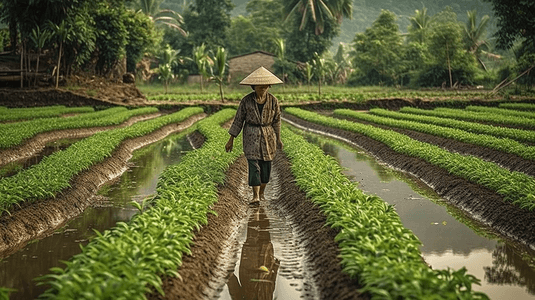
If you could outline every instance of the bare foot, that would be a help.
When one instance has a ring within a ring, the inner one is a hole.
[[[260,200],[258,198],[254,198],[250,200],[249,205],[254,206],[258,205],[260,204]]]

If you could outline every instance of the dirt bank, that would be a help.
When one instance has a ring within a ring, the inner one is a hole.
[[[0,149],[0,167],[12,162],[33,156],[43,150],[47,143],[62,139],[69,139],[84,138],[92,135],[98,132],[129,126],[137,122],[148,120],[161,116],[161,113],[148,114],[150,115],[135,116],[118,125],[72,129],[59,130],[55,131],[41,133],[29,139],[22,144],[8,149]]]
[[[364,149],[381,161],[395,168],[411,174],[422,180],[453,205],[468,213],[471,217],[489,226],[505,236],[535,249],[535,214],[520,209],[516,206],[503,201],[502,197],[486,188],[450,174],[445,170],[420,159],[396,153],[384,144],[360,134],[332,128],[311,123],[287,114],[283,114],[285,119],[310,129],[320,131],[346,139]]]
[[[132,151],[162,139],[171,134],[182,131],[190,126],[195,122],[205,117],[205,114],[198,114],[181,123],[168,125],[145,136],[125,141],[116,149],[111,157],[83,172],[73,178],[70,183],[72,187],[61,192],[56,197],[37,201],[33,203],[22,203],[20,208],[14,208],[9,214],[3,213],[0,218],[0,259],[18,250],[31,240],[43,237],[51,233],[69,220],[83,212],[86,208],[96,202],[97,198],[93,197],[102,185],[118,177],[128,169],[128,161],[132,156]]]
[[[535,162],[530,160],[525,159],[513,154],[507,153],[492,149],[468,143],[461,142],[451,139],[444,138],[428,134],[415,131],[390,127],[362,121],[351,118],[340,118],[369,125],[384,129],[396,131],[397,132],[408,136],[416,140],[436,145],[447,150],[465,155],[472,155],[487,161],[491,161],[496,163],[499,165],[512,171],[522,172],[535,177]]]

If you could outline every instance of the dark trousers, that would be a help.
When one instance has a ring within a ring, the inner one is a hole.
[[[249,186],[259,186],[262,184],[268,183],[269,181],[271,170],[271,161],[255,160],[248,160],[248,168],[249,172],[248,181]]]

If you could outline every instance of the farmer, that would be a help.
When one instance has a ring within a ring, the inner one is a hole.
[[[269,181],[271,169],[271,162],[273,159],[277,148],[282,149],[283,145],[280,136],[280,128],[281,124],[280,115],[280,108],[277,98],[267,92],[270,86],[274,84],[279,84],[283,82],[264,67],[259,67],[239,83],[243,85],[250,85],[254,91],[244,97],[240,103],[232,125],[229,130],[230,137],[225,147],[226,152],[232,151],[234,139],[240,132],[243,127],[243,150],[248,162],[248,184],[252,187],[253,193],[253,197],[249,204],[256,205],[265,200],[264,193],[266,185]]]

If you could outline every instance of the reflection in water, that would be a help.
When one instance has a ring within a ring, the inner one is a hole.
[[[0,167],[0,178],[5,177],[9,177],[14,175],[24,169],[26,169],[33,165],[37,164],[45,157],[50,155],[55,152],[63,150],[81,139],[63,139],[57,141],[51,142],[46,144],[45,148],[41,151],[30,157],[16,161]]]
[[[484,267],[485,273],[485,280],[490,283],[502,285],[512,285],[525,286],[530,293],[530,294],[535,295],[535,271],[533,267],[535,266],[535,259],[531,258],[523,257],[517,253],[513,247],[507,244],[499,244],[492,254],[493,260],[492,267]],[[526,263],[526,259],[531,262],[531,267]]]
[[[175,135],[136,151],[130,162],[131,168],[124,173],[117,182],[110,186],[105,187],[98,193],[108,199],[98,207],[86,209],[83,214],[72,220],[65,226],[52,235],[29,244],[21,250],[6,258],[0,262],[0,286],[19,290],[11,295],[11,299],[34,299],[46,290],[46,286],[36,286],[35,278],[49,273],[49,269],[53,267],[65,267],[61,261],[68,260],[73,256],[81,252],[80,245],[85,245],[94,234],[93,228],[101,232],[114,226],[119,221],[128,221],[138,211],[128,204],[131,200],[140,201],[149,195],[154,194],[159,175],[166,166],[178,163],[185,151],[191,150],[189,143],[185,138]]]
[[[535,299],[535,255],[529,253],[522,247],[513,247],[476,222],[467,218],[463,212],[445,202],[431,189],[421,182],[404,174],[388,168],[380,164],[362,150],[354,148],[328,138],[294,129],[298,133],[303,135],[308,141],[321,147],[326,154],[335,157],[344,169],[347,176],[358,183],[358,187],[368,194],[375,194],[394,206],[405,227],[411,230],[422,242],[421,252],[426,262],[436,269],[452,268],[457,269],[465,266],[469,273],[481,280],[481,286],[473,286],[475,290],[486,292],[493,299]]]
[[[238,278],[232,271],[228,280],[227,284],[230,295],[233,300],[240,299],[273,299],[273,295],[275,288],[275,282],[280,264],[279,260],[275,258],[269,230],[269,220],[266,215],[263,207],[255,208],[249,219],[247,230],[247,237],[242,249]]]

